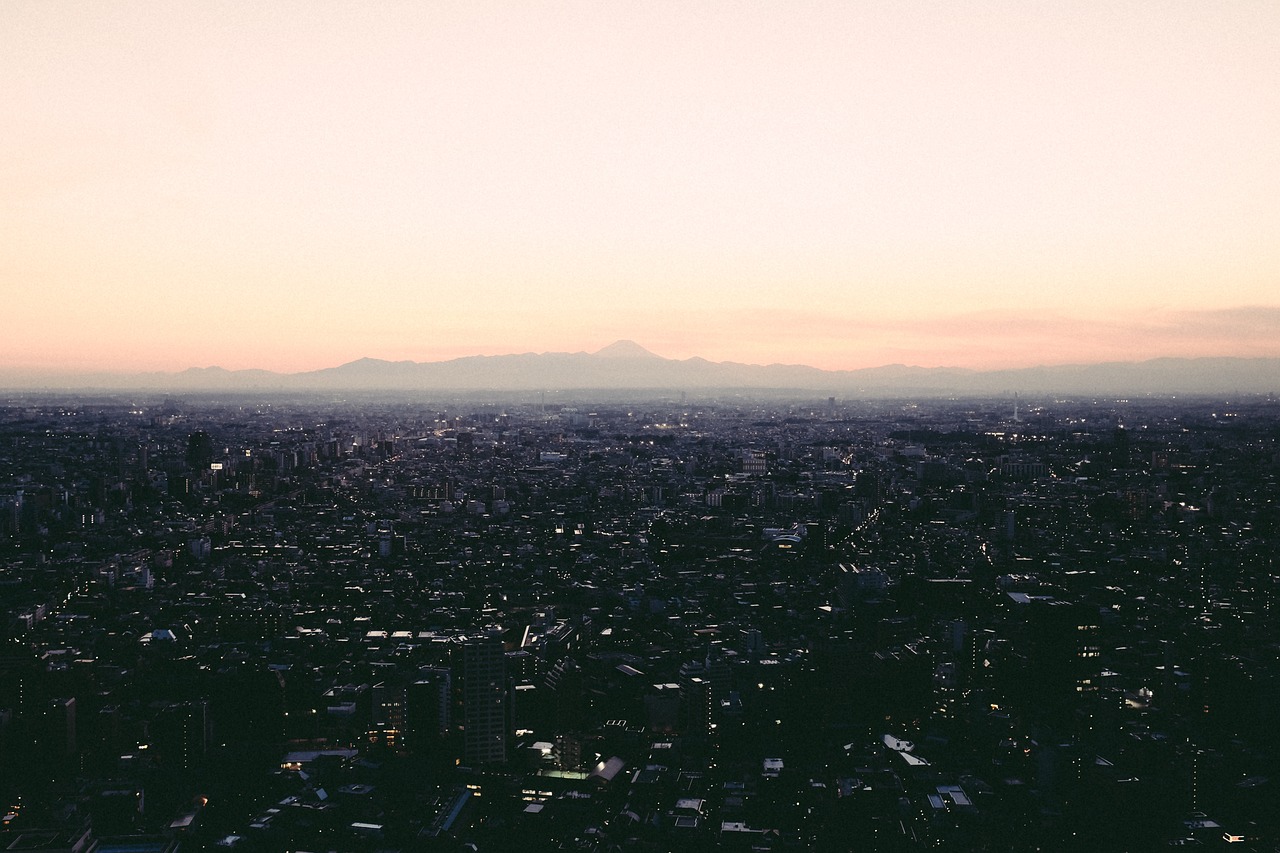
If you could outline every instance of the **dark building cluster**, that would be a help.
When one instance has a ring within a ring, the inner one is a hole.
[[[377,399],[58,398],[27,395],[0,404],[0,850],[97,853],[187,850],[954,851],[1280,849],[1280,626],[1276,562],[1280,547],[1280,405],[1269,398],[818,401],[677,398],[571,402]]]

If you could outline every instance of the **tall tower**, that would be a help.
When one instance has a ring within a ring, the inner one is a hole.
[[[161,762],[169,768],[181,770],[191,770],[202,763],[208,746],[208,731],[207,704],[203,699],[172,704],[160,710],[151,727],[152,740]]]
[[[713,709],[718,714],[721,701],[727,698],[730,691],[730,684],[731,674],[729,661],[725,657],[722,645],[718,642],[714,642],[709,645],[704,662],[705,679],[711,683]]]
[[[463,762],[469,765],[501,763],[506,762],[507,732],[505,658],[500,637],[493,635],[468,638],[462,643],[460,674],[463,702]]]
[[[406,705],[406,692],[403,688],[382,682],[373,686],[371,693],[371,727],[368,733],[369,739],[378,741],[385,747],[403,752],[404,744]]]
[[[423,667],[419,671],[419,678],[406,689],[405,708],[404,714],[408,747],[412,751],[419,754],[426,754],[438,748],[450,731],[452,722],[451,708],[452,678],[448,668]]]

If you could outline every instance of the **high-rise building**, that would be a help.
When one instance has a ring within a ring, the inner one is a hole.
[[[685,678],[681,684],[686,716],[686,730],[690,735],[701,736],[709,735],[713,728],[713,691],[711,682],[703,677],[691,676]]]
[[[704,678],[711,683],[713,708],[718,709],[722,701],[726,699],[731,688],[731,674],[730,665],[725,656],[723,646],[718,642],[710,643],[704,662]]]
[[[188,464],[192,469],[203,470],[208,468],[214,458],[214,451],[211,437],[205,431],[198,431],[191,434],[188,438],[186,458]]]
[[[200,700],[172,704],[160,710],[151,726],[152,743],[158,754],[160,760],[166,767],[183,770],[193,769],[203,761],[208,744],[207,702]]]
[[[571,657],[565,657],[556,663],[547,674],[544,683],[547,693],[552,725],[559,730],[572,730],[582,727],[584,723],[585,699],[585,677],[583,671]]]
[[[418,679],[406,688],[405,695],[404,721],[408,749],[417,754],[432,753],[449,733],[452,721],[452,678],[448,668],[424,667],[419,670]]]
[[[506,762],[507,732],[507,716],[505,658],[500,637],[492,635],[470,638],[463,642],[460,652],[461,664],[459,671],[462,689],[463,737],[463,762],[470,765]]]
[[[681,695],[680,685],[673,683],[658,683],[650,686],[644,697],[647,726],[651,732],[671,732],[678,726]]]
[[[373,686],[371,693],[371,725],[368,736],[371,741],[375,741],[390,749],[403,750],[403,735],[405,727],[406,690],[398,686],[380,683]]]
[[[35,704],[34,686],[39,670],[37,658],[33,651],[25,644],[14,639],[0,644],[0,709],[9,709],[15,717],[21,717],[32,712]]]
[[[46,739],[45,747],[47,756],[52,759],[61,760],[78,752],[76,717],[76,703],[74,697],[59,697],[49,701],[45,708],[45,724],[43,733]]]

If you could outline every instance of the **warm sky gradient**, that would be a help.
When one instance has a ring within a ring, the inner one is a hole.
[[[1005,2],[485,2],[281,2],[4,0],[0,15],[0,367],[180,370],[193,365],[301,371],[368,357],[432,360],[468,354],[594,349],[628,337],[665,356],[855,368],[892,362],[983,367],[1190,355],[1280,355],[1280,2],[1009,1]]]

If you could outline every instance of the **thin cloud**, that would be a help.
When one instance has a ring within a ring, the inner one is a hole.
[[[1173,312],[1168,315],[1168,325],[1159,327],[1159,331],[1170,336],[1217,336],[1232,342],[1249,341],[1263,341],[1273,343],[1280,341],[1280,306],[1259,306],[1255,305],[1223,309]]]
[[[1235,308],[1199,311],[1150,311],[1098,319],[1006,310],[901,318],[870,317],[793,308],[770,312],[732,311],[734,338],[707,341],[711,349],[743,349],[745,341],[760,340],[758,356],[738,360],[768,360],[767,350],[784,349],[804,355],[796,360],[828,368],[853,368],[895,363],[980,369],[1108,361],[1138,361],[1161,357],[1280,356],[1280,306],[1243,306]]]

